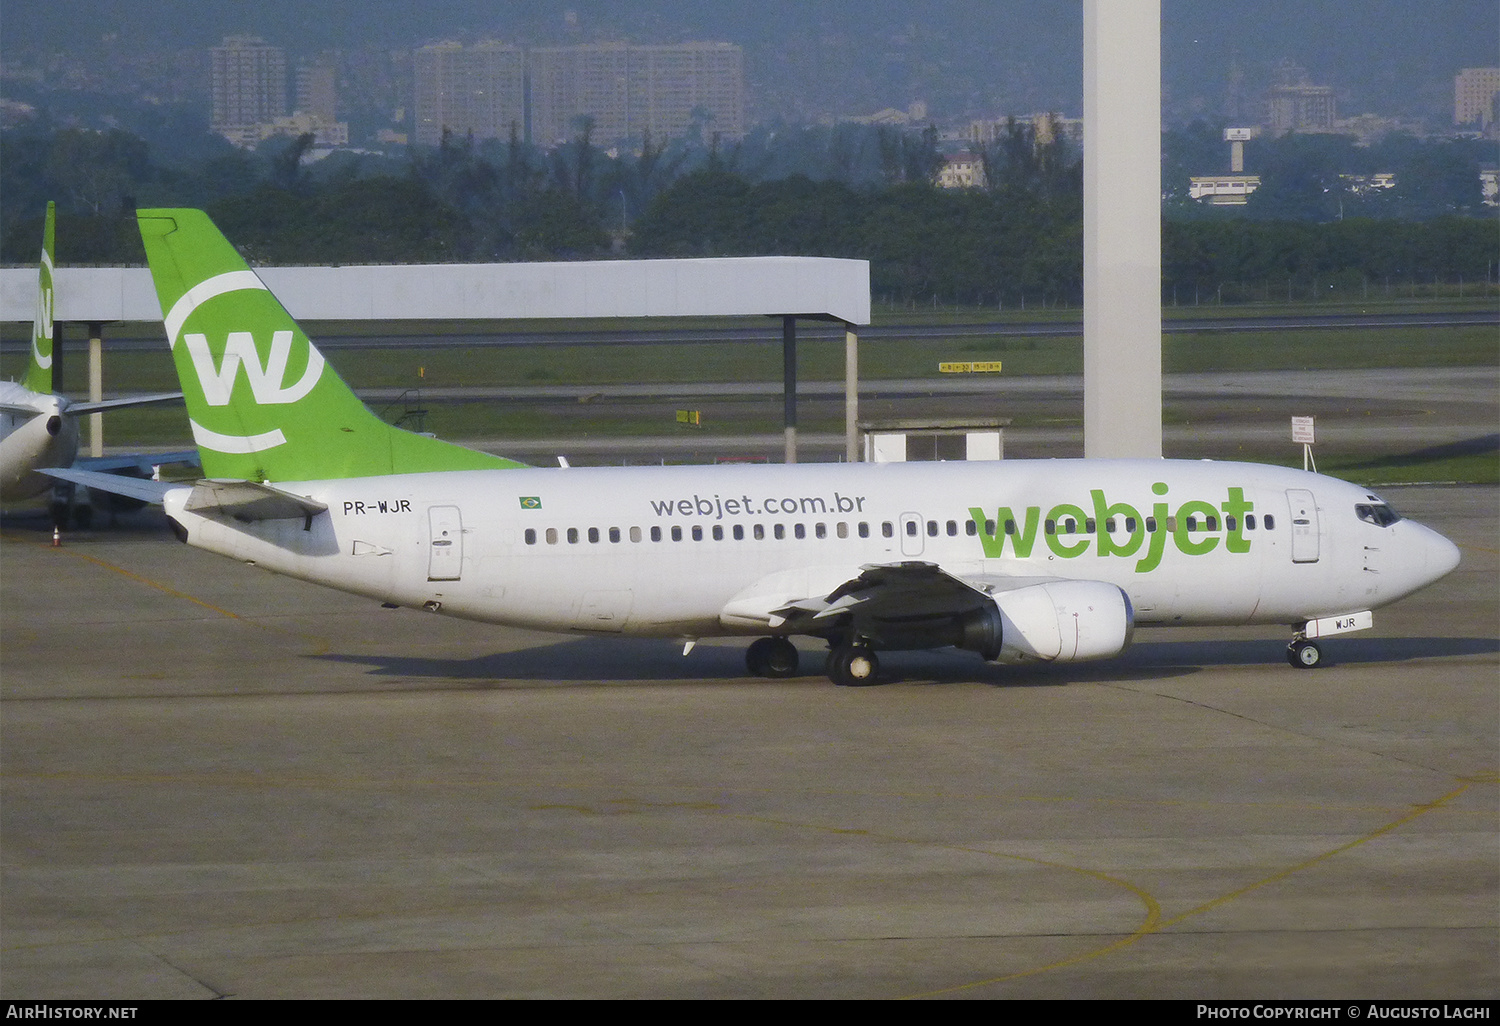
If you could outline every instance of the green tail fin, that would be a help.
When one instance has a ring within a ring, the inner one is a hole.
[[[36,311],[33,328],[31,350],[22,384],[25,388],[38,393],[50,394],[53,389],[53,377],[54,297],[53,274],[55,250],[55,202],[48,202],[45,219],[43,246],[39,264],[39,276]]]
[[[372,414],[324,360],[323,355],[202,211],[189,209],[142,209],[136,213],[205,476],[262,481],[315,480],[437,471],[517,467],[523,464],[395,428]]]

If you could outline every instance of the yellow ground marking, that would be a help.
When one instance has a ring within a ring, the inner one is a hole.
[[[328,639],[246,617],[95,556],[80,552],[65,546],[55,551],[117,573],[133,581],[152,588],[172,597],[185,600],[223,617],[239,621],[263,630],[280,634],[288,634],[301,639],[311,646],[310,655],[325,655],[332,645]],[[51,548],[50,543],[31,541],[36,547]]]

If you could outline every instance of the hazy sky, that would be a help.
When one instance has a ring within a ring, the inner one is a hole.
[[[858,77],[857,91],[880,88],[879,105],[923,98],[918,91],[939,92],[944,79],[993,80],[986,102],[1054,104],[1077,113],[1081,107],[1081,2],[1075,0],[466,0],[0,0],[0,48],[33,45],[66,48],[113,33],[176,47],[208,47],[227,33],[254,33],[295,53],[370,45],[407,47],[444,37],[491,37],[534,43],[628,37],[638,41],[720,39],[745,45],[752,88],[795,65],[801,89]],[[1492,0],[1253,0],[1237,4],[1199,0],[1163,0],[1163,79],[1169,97],[1222,96],[1228,63],[1237,56],[1252,87],[1261,87],[1270,67],[1286,58],[1306,67],[1314,80],[1340,90],[1342,112],[1402,113],[1424,95],[1428,108],[1451,94],[1452,75],[1461,67],[1500,65],[1500,5]]]

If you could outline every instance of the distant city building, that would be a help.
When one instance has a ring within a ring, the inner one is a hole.
[[[971,121],[968,132],[968,141],[981,148],[1004,138],[1009,130],[1009,124],[1013,119],[1018,125],[1029,126],[1034,134],[1034,144],[1040,147],[1061,139],[1080,145],[1083,140],[1083,119],[1067,118],[1056,112],[1047,112],[1009,117],[977,120]]]
[[[944,189],[982,187],[987,183],[982,159],[973,153],[962,152],[947,156],[939,172],[938,185]]]
[[[1427,128],[1421,121],[1407,118],[1382,116],[1374,114],[1364,114],[1335,121],[1334,130],[1337,134],[1355,136],[1360,146],[1371,146],[1385,136],[1392,133],[1405,133],[1421,139],[1427,135]]]
[[[348,127],[346,123],[325,120],[318,116],[299,111],[294,114],[264,122],[255,127],[257,142],[280,136],[296,138],[305,134],[312,134],[314,146],[320,148],[347,146],[349,141]]]
[[[1454,125],[1477,124],[1481,131],[1489,131],[1500,119],[1500,68],[1465,68],[1455,76]]]
[[[456,42],[437,43],[417,49],[414,55],[415,142],[431,146],[440,143],[445,130],[462,138],[471,134],[475,140],[508,138],[513,124],[524,133],[525,115],[525,52],[520,47],[488,40],[467,48]]]
[[[285,53],[281,48],[267,45],[259,37],[231,36],[225,38],[222,45],[211,49],[212,129],[239,145],[253,145],[258,139],[258,125],[284,116],[288,113],[287,98],[287,69]]]
[[[1396,185],[1396,177],[1394,173],[1385,172],[1370,174],[1339,174],[1339,181],[1344,191],[1361,197],[1370,196],[1382,191],[1394,189]]]
[[[641,139],[647,133],[658,140],[696,132],[705,137],[740,138],[745,132],[743,49],[728,43],[700,42],[671,45],[636,46],[619,42],[531,49],[526,56],[530,87],[530,141],[547,148],[577,137],[584,118],[592,121],[591,139],[604,145]]]
[[[1488,206],[1500,206],[1500,168],[1492,166],[1480,168],[1480,176],[1482,203]]]
[[[1332,132],[1337,116],[1333,87],[1312,84],[1305,70],[1290,62],[1284,62],[1278,69],[1276,79],[1267,96],[1266,128],[1276,133],[1301,132]]]
[[[295,111],[328,123],[336,122],[338,115],[337,70],[332,63],[312,61],[299,62],[296,74]]]
[[[1258,175],[1231,174],[1212,176],[1191,176],[1189,194],[1192,199],[1205,202],[1212,205],[1245,205],[1249,195],[1258,189],[1262,181]]]
[[[913,101],[905,111],[894,108],[887,108],[870,115],[851,117],[849,123],[882,126],[902,127],[912,125],[925,125],[929,118],[927,103],[920,101]]]

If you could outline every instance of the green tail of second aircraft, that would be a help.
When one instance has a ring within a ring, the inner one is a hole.
[[[331,368],[298,325],[202,211],[190,209],[142,209],[136,213],[205,476],[266,482],[314,480],[437,471],[517,467],[523,464],[396,428],[375,417]]]
[[[49,395],[53,389],[53,348],[54,328],[53,313],[54,299],[53,276],[55,249],[55,203],[49,201],[45,215],[43,247],[39,263],[39,276],[36,311],[33,329],[31,351],[21,384],[31,391]]]

